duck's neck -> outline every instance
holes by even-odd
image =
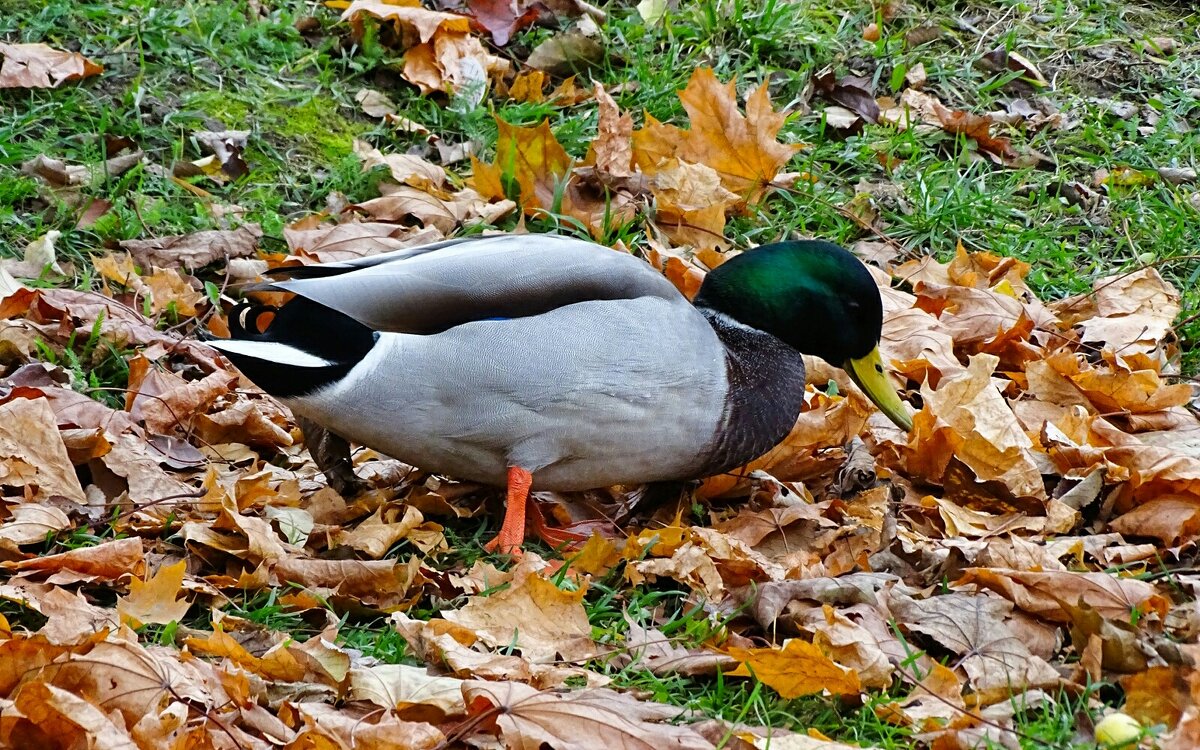
[[[706,464],[707,473],[716,474],[738,467],[764,454],[782,440],[792,429],[801,409],[805,388],[805,370],[801,353],[770,334],[740,323],[724,313],[703,306],[699,308],[725,347],[729,389],[722,421]]]

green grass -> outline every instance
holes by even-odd
[[[740,93],[766,81],[776,104],[792,112],[782,137],[809,144],[788,167],[815,176],[731,222],[730,234],[738,245],[767,242],[795,234],[823,236],[846,244],[871,237],[841,211],[863,182],[895,184],[898,197],[876,199],[881,231],[913,252],[949,257],[957,243],[1021,258],[1033,266],[1031,281],[1046,299],[1085,291],[1096,278],[1152,261],[1182,289],[1185,320],[1200,312],[1200,265],[1187,256],[1200,246],[1200,205],[1194,185],[1112,186],[1100,205],[1078,206],[1059,197],[1065,183],[1091,184],[1097,169],[1196,167],[1200,140],[1200,44],[1200,16],[1184,5],[1136,5],[1113,0],[912,0],[873,43],[861,38],[867,24],[881,21],[871,4],[857,0],[799,3],[780,0],[704,0],[683,3],[657,27],[647,28],[629,4],[613,6],[601,34],[612,55],[591,75],[609,86],[636,81],[616,96],[623,109],[682,124],[685,116],[677,95],[696,66],[713,66],[722,80],[737,76]],[[490,153],[497,133],[493,115],[523,125],[547,118],[569,153],[581,158],[597,127],[593,102],[567,108],[490,100],[483,106],[421,97],[395,73],[400,56],[369,34],[356,45],[330,11],[308,0],[263,1],[269,15],[257,17],[243,1],[161,0],[0,0],[0,38],[78,50],[106,66],[103,76],[58,90],[0,91],[0,256],[19,257],[25,245],[52,229],[63,231],[59,255],[76,263],[80,287],[93,284],[87,261],[126,239],[186,233],[220,226],[206,201],[141,167],[87,186],[83,195],[113,201],[114,209],[90,230],[75,230],[76,209],[42,195],[38,183],[18,172],[20,164],[41,154],[87,165],[102,161],[104,135],[128,136],[159,166],[202,156],[191,135],[199,130],[249,129],[248,175],[226,185],[197,182],[217,203],[243,206],[246,220],[262,223],[268,250],[281,250],[283,226],[324,206],[330,192],[355,201],[375,196],[379,174],[363,174],[350,146],[359,138],[390,152],[425,148],[423,136],[399,132],[360,113],[353,94],[362,87],[381,89],[409,116],[452,143],[475,139]],[[979,159],[972,143],[943,133],[905,133],[869,124],[856,136],[830,132],[807,86],[810,76],[826,69],[865,76],[883,96],[919,62],[928,72],[927,88],[949,106],[980,113],[1001,109],[1011,98],[1048,96],[1073,125],[1034,133],[998,127],[1019,148],[1034,148],[1055,160],[1052,169],[1007,169]],[[750,679],[655,676],[601,661],[589,666],[609,673],[617,685],[645,690],[660,700],[731,720],[819,730],[837,739],[891,748],[912,747],[910,731],[881,722],[871,708],[908,692],[901,685],[858,706],[819,697],[787,701]],[[683,644],[697,646],[719,637],[723,627],[673,587],[627,587],[616,573],[592,585],[586,604],[597,640],[619,647],[625,636],[624,612],[656,616],[656,625]],[[124,385],[123,356],[89,340],[44,356],[76,371],[78,383],[98,394]],[[1062,699],[1018,715],[1026,747],[1069,747],[1082,697]],[[383,621],[345,621],[342,643],[388,662],[412,662],[407,646]],[[302,637],[313,628],[267,592],[229,604],[230,613]],[[981,68],[980,55],[995,48],[1013,49],[1034,61],[1055,86],[1039,93],[1008,73]],[[493,530],[471,519],[448,524],[447,535],[457,552],[438,561],[443,569],[471,566]],[[1182,327],[1187,374],[1200,366],[1200,320]],[[533,28],[519,35],[507,49],[519,60],[551,31]],[[1179,49],[1166,56],[1144,52],[1146,41],[1165,32],[1174,37]],[[1104,99],[1134,105],[1128,120],[1113,116]],[[613,236],[638,241],[637,225],[613,229]],[[421,602],[413,614],[431,617],[442,602]],[[312,14],[317,28],[303,35],[294,24]],[[0,613],[26,617],[18,606],[0,602]],[[81,537],[59,543],[67,547],[96,542]],[[552,222],[541,218],[528,226],[545,230]],[[881,164],[900,160],[890,173]]]

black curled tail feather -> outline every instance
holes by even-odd
[[[263,332],[257,324],[259,317],[264,313],[278,313],[279,307],[262,303],[249,299],[244,299],[233,307],[228,314],[228,324],[232,338],[254,338],[260,336]]]

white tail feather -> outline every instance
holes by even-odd
[[[223,351],[289,366],[311,368],[327,367],[335,363],[307,352],[301,349],[278,342],[274,342],[228,339],[220,339],[207,342],[216,349]]]

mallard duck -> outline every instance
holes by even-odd
[[[516,552],[524,540],[526,499],[531,488],[563,491],[706,477],[734,469],[765,453],[788,435],[801,409],[805,386],[804,352],[840,366],[896,425],[908,431],[912,417],[887,379],[877,346],[881,334],[882,302],[873,277],[853,255],[828,241],[792,241],[758,247],[732,258],[708,274],[691,303],[665,277],[639,258],[583,240],[560,236],[525,234],[456,239],[345,262],[276,269],[264,287],[297,295],[276,310],[264,333],[254,323],[261,311],[232,320],[233,339],[212,341],[249,379],[286,404],[295,414],[341,436],[429,471],[507,488],[507,508],[501,530],[488,549]]]

